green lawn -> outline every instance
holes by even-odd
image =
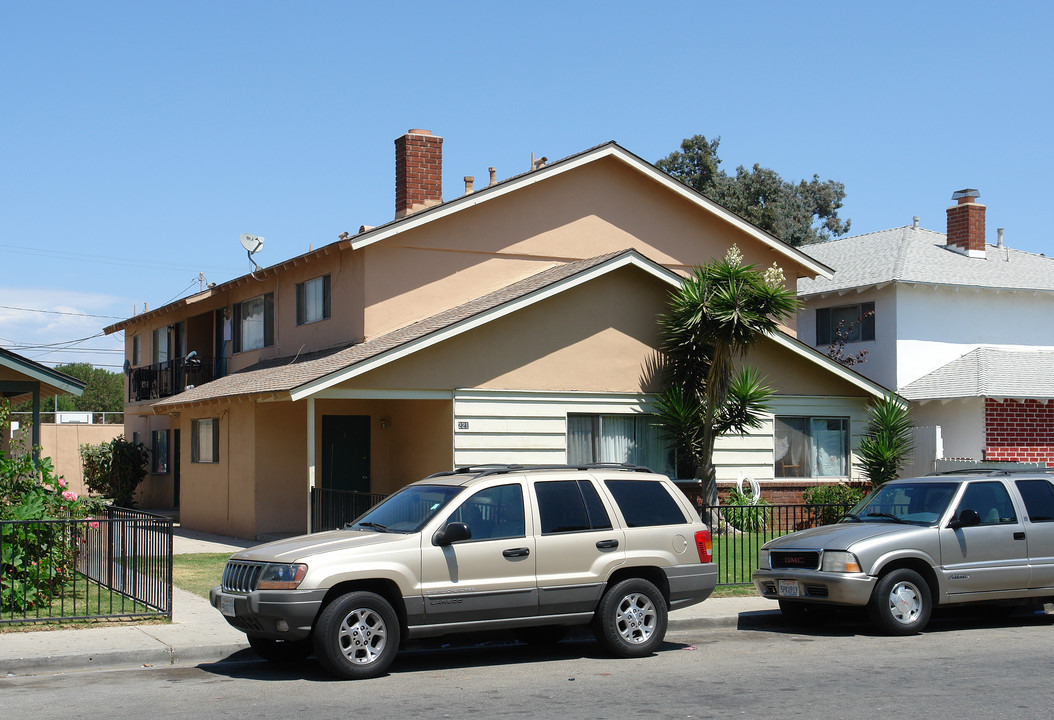
[[[759,533],[741,533],[734,535],[718,535],[713,538],[714,561],[718,564],[719,571],[718,580],[719,585],[751,584],[752,571],[758,568],[758,551],[764,543],[782,534],[768,531]]]
[[[208,599],[210,589],[220,584],[224,567],[231,553],[206,553],[204,554],[177,554],[173,556],[173,585],[181,589]]]

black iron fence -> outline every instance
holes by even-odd
[[[354,520],[387,496],[383,494],[329,489],[316,487],[311,489],[310,499],[311,505],[311,533],[341,528],[347,523]]]
[[[172,618],[172,519],[137,510],[109,507],[95,517],[75,519],[1,521],[0,526],[0,623],[13,623],[120,618]]]
[[[700,516],[711,529],[715,562],[718,566],[718,585],[751,585],[751,575],[758,566],[759,549],[769,540],[792,532],[835,522],[851,509],[851,504],[778,505],[760,504],[756,505],[725,505],[700,507]]]
[[[213,358],[196,356],[189,359],[181,357],[164,362],[147,366],[132,368],[129,372],[128,396],[129,402],[163,398],[178,394],[188,388],[214,380]]]

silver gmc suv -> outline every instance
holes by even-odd
[[[1054,596],[1054,477],[1042,471],[992,471],[984,473],[933,476],[892,481],[877,488],[838,523],[785,535],[766,543],[759,552],[759,568],[752,577],[759,594],[777,600],[784,614],[795,620],[822,621],[834,606],[866,606],[874,623],[890,634],[909,635],[925,628],[934,606],[968,603],[1034,603]]]
[[[253,649],[269,660],[297,660],[314,653],[324,669],[341,678],[366,678],[385,673],[403,639],[491,629],[511,629],[526,642],[557,642],[570,626],[591,624],[598,641],[615,656],[632,657],[649,654],[664,640],[668,611],[704,601],[716,585],[710,533],[686,498],[668,478],[633,466],[594,465],[578,467],[490,466],[436,474],[400,490],[342,529],[273,542],[235,553],[226,566],[221,586],[211,590],[210,600],[231,625],[245,632]]]

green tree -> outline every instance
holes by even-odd
[[[737,246],[733,246],[722,260],[714,260],[699,268],[669,297],[667,312],[660,316],[661,362],[665,386],[657,401],[658,424],[676,446],[679,476],[702,479],[708,504],[716,501],[716,475],[712,457],[716,438],[724,434],[759,427],[773,390],[764,383],[755,368],[745,366],[735,369],[749,349],[795,312],[799,305],[794,293],[786,288],[782,271],[775,266],[763,272],[753,265],[744,264]]]
[[[124,374],[95,367],[88,363],[79,362],[57,365],[54,369],[86,383],[85,388],[80,397],[65,394],[41,403],[42,415],[56,407],[60,412],[73,411],[103,413],[119,413],[123,411],[124,401]],[[12,408],[13,412],[28,413],[32,411],[31,401],[26,401]],[[106,422],[121,422],[117,416],[107,416]]]
[[[696,135],[681,142],[681,148],[655,163],[659,168],[761,228],[793,246],[828,240],[845,234],[850,229],[850,220],[842,221],[837,215],[845,196],[844,184],[831,180],[821,181],[816,174],[810,181],[802,180],[797,183],[786,181],[774,171],[756,164],[749,170],[739,165],[733,177],[718,168],[721,162],[717,154],[720,136],[709,142],[704,135]]]
[[[858,465],[871,482],[874,488],[898,477],[900,468],[910,459],[914,449],[911,431],[912,423],[909,411],[900,401],[891,395],[869,404],[867,432],[861,440],[858,454],[861,460]]]
[[[142,443],[127,442],[121,435],[110,441],[96,445],[81,445],[80,449],[85,483],[91,491],[112,499],[115,505],[128,508],[133,507],[135,491],[147,474],[148,451]]]

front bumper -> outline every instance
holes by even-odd
[[[877,578],[863,573],[841,573],[810,570],[794,570],[786,569],[772,570],[760,569],[753,572],[752,579],[759,594],[766,598],[794,600],[854,606],[865,606],[869,601]],[[792,580],[797,583],[798,596],[782,596],[778,594],[779,580]]]
[[[235,616],[223,615],[230,625],[248,634],[271,639],[296,641],[308,637],[327,591],[323,589],[311,590],[277,590],[255,591],[247,594],[224,592],[220,586],[210,589],[209,601],[220,612],[224,597],[233,599]],[[283,620],[288,629],[280,631],[278,622]]]

